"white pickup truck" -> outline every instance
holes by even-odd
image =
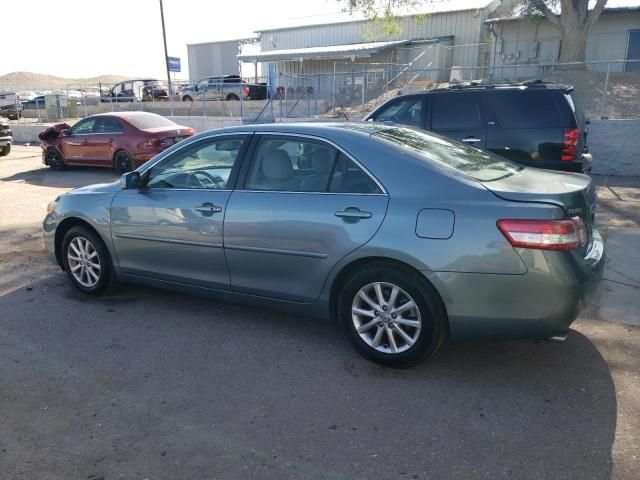
[[[22,106],[19,95],[14,92],[0,92],[0,117],[6,117],[11,120],[17,120],[21,114]]]

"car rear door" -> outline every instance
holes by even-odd
[[[122,190],[114,198],[111,208],[111,222],[112,236],[119,268],[122,274],[219,290],[229,290],[229,275],[223,249],[223,221],[228,201],[249,134],[231,134],[213,136],[185,146],[151,167],[147,188]]]
[[[336,263],[346,255],[369,241],[378,229],[386,212],[388,197],[380,184],[355,161],[334,145],[323,139],[307,136],[255,134],[244,180],[240,180],[243,187],[234,191],[227,206],[224,240],[226,257],[230,272],[232,291],[297,302],[311,302],[318,298],[329,273]]]
[[[114,145],[120,145],[124,129],[121,121],[114,117],[105,116],[103,117],[96,117],[96,121],[93,128],[93,133],[88,140],[88,144],[92,150],[92,154],[96,161],[103,165],[112,165],[113,161]]]
[[[477,148],[484,148],[486,141],[486,126],[484,121],[479,92],[454,91],[436,92],[428,95],[428,109],[430,113],[430,125],[428,129],[443,136],[466,143]]]

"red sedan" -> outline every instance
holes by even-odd
[[[121,173],[133,170],[170,146],[195,133],[192,128],[181,126],[159,115],[146,112],[116,112],[112,113],[94,115],[84,118],[71,127],[65,124],[59,124],[49,128],[40,134],[43,163],[54,169],[61,169],[68,165],[81,166],[100,166],[114,168]]]

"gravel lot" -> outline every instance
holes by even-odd
[[[386,370],[361,359],[331,324],[245,307],[134,286],[124,286],[102,298],[85,297],[72,288],[61,271],[46,260],[39,231],[47,202],[70,188],[117,177],[113,171],[91,169],[54,172],[43,168],[37,147],[15,147],[10,157],[0,158],[0,477],[10,479],[370,479],[556,479],[637,479],[640,468],[640,328],[629,325],[640,318],[639,179],[601,179],[600,222],[608,238],[609,262],[596,304],[581,315],[565,344],[529,341],[493,341],[447,344],[432,361],[409,371]]]

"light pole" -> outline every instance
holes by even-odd
[[[169,93],[169,98],[171,105],[171,110],[173,106],[173,90],[171,82],[169,65],[168,56],[166,36],[164,17],[163,8],[163,0],[159,0],[161,17],[162,28],[164,48],[165,62]],[[173,112],[170,113],[173,114]]]

